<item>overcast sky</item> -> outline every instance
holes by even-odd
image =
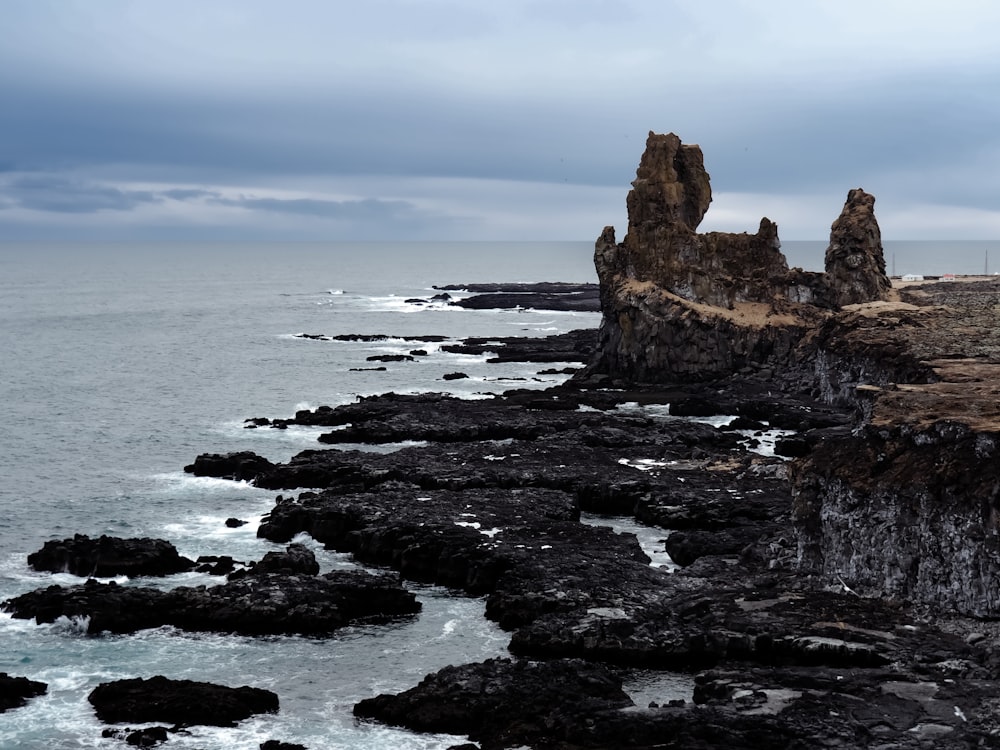
[[[625,199],[649,130],[674,133],[703,149],[715,197],[701,230],[754,231],[764,214],[778,223],[781,239],[825,239],[851,187],[874,193],[884,239],[1000,239],[1000,3],[990,0],[526,0],[0,0],[0,239],[174,240],[595,239],[607,223],[626,233]]]

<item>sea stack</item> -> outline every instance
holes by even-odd
[[[835,304],[840,307],[848,305],[888,299],[892,283],[887,276],[879,226],[874,214],[875,197],[858,188],[850,190],[842,212],[831,228],[830,240],[825,255],[825,269],[828,283],[833,291]]]

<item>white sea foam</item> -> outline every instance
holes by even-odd
[[[152,478],[166,491],[191,491],[211,493],[228,493],[236,490],[245,491],[252,493],[261,491],[245,480],[234,480],[211,477],[197,476],[178,471],[154,474]]]

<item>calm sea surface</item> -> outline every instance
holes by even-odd
[[[526,386],[543,388],[562,376],[538,377],[535,366],[486,364],[483,357],[454,356],[404,338],[431,333],[452,337],[552,334],[599,324],[598,314],[470,310],[406,303],[407,298],[431,296],[433,284],[493,281],[595,281],[591,242],[537,243],[0,246],[0,402],[2,406],[0,506],[0,600],[55,582],[70,585],[82,579],[31,572],[24,558],[48,540],[79,534],[166,537],[185,555],[229,554],[239,559],[258,559],[274,546],[255,538],[256,523],[275,495],[235,482],[188,477],[181,469],[199,453],[251,449],[277,462],[315,444],[319,429],[244,430],[243,419],[256,416],[287,417],[302,408],[349,402],[361,394],[447,390],[469,397]],[[353,721],[350,708],[362,697],[407,688],[441,666],[504,655],[508,637],[483,617],[483,601],[453,596],[439,588],[414,586],[425,607],[420,616],[394,625],[351,628],[327,639],[233,637],[155,630],[124,637],[85,637],[76,622],[39,626],[0,615],[0,671],[47,682],[50,693],[23,708],[0,715],[0,748],[119,748],[121,741],[104,739],[85,696],[103,680],[156,675],[271,688],[281,696],[281,713],[244,722],[236,729],[201,729],[170,739],[170,747],[255,750],[265,738],[303,743],[311,748],[440,748],[459,739],[417,735]],[[886,243],[900,273],[981,273],[991,243]],[[386,372],[352,372],[374,354],[407,352],[415,347],[429,350],[418,362],[390,363]],[[783,245],[790,264],[821,271],[824,242]],[[398,340],[378,343],[326,342],[295,338],[297,334],[390,334]],[[632,685],[637,700],[669,698],[670,680],[636,681]],[[352,565],[351,560],[313,545],[324,570]],[[142,585],[213,584],[222,580],[192,575]],[[241,529],[227,529],[223,521],[232,515],[252,522]],[[444,382],[441,375],[459,369],[470,379]]]

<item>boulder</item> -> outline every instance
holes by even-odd
[[[270,461],[250,451],[242,451],[223,454],[200,454],[193,463],[184,467],[184,471],[199,476],[205,476],[242,481],[248,481],[272,466]]]
[[[156,676],[148,679],[135,678],[102,683],[91,692],[88,699],[100,720],[108,723],[131,722],[162,722],[183,726],[198,725],[233,726],[238,722],[256,714],[275,713],[279,710],[278,696],[270,690],[245,686],[235,688],[211,683],[169,679],[163,676]]]
[[[65,572],[80,576],[111,577],[122,575],[130,577],[143,576],[163,576],[188,571],[196,565],[193,561],[180,555],[172,543],[161,539],[135,538],[125,539],[103,535],[96,539],[78,534],[71,538],[46,542],[41,549],[29,555],[27,559],[29,566],[36,570],[54,572]]]
[[[5,672],[0,674],[0,713],[25,705],[31,698],[43,695],[47,692],[47,685],[41,682],[30,680],[24,677],[14,677]]]
[[[313,552],[302,544],[291,544],[283,551],[270,551],[258,562],[252,563],[246,568],[230,575],[228,579],[232,580],[249,575],[259,576],[272,573],[289,574],[293,575],[300,574],[311,576],[318,575],[320,568]]]

